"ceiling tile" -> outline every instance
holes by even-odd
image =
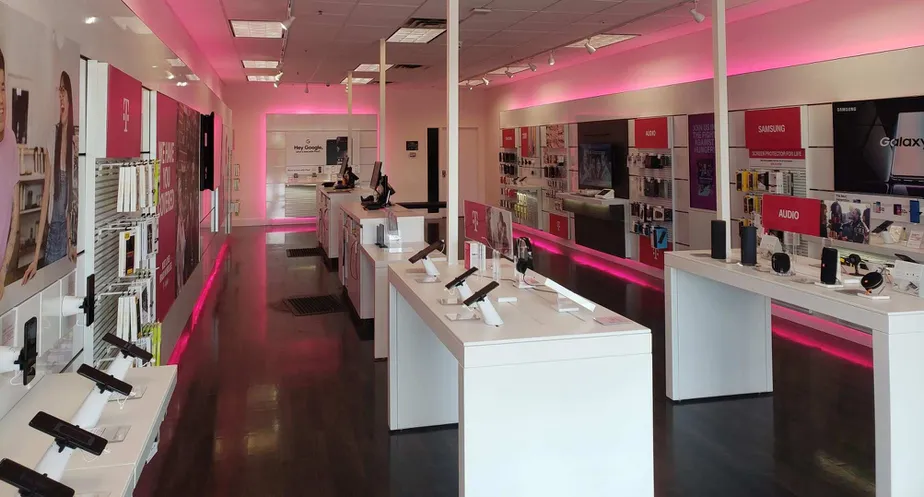
[[[594,0],[561,0],[545,9],[544,12],[586,13],[589,14],[596,13],[613,6],[612,2],[606,2]]]
[[[646,18],[629,24],[619,30],[642,35],[649,34],[685,23],[693,23],[693,20],[687,11],[687,15],[682,17],[666,16],[660,15]]]
[[[569,24],[586,18],[589,14],[582,12],[538,12],[526,19],[527,21],[536,22],[563,24]]]
[[[263,0],[259,1],[247,0],[222,0],[222,4],[226,16],[230,19],[261,20],[276,19],[282,20],[286,18],[287,8],[288,3],[287,0]]]
[[[505,30],[496,33],[478,43],[478,45],[487,46],[515,46],[533,40],[543,34],[531,31],[521,31]]]
[[[304,18],[321,16],[326,15],[340,15],[344,16],[349,15],[356,3],[352,2],[314,1],[308,2],[301,2],[295,2],[293,6],[293,14],[297,17],[297,21]]]
[[[628,0],[606,10],[607,14],[617,15],[640,16],[652,13],[679,4],[678,0]]]
[[[357,25],[348,25],[342,28],[336,38],[336,41],[341,42],[361,43],[366,42],[377,42],[381,39],[386,39],[394,32],[394,28],[390,27],[369,26]]]
[[[485,7],[492,9],[517,10],[540,11],[553,4],[559,0],[494,0],[489,2]]]
[[[525,20],[512,26],[512,29],[520,31],[529,31],[543,33],[561,32],[567,28],[568,24],[562,23],[533,22],[529,20]]]

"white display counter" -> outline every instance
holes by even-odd
[[[386,249],[373,244],[362,244],[362,259],[360,276],[362,281],[361,299],[362,303],[373,302],[374,336],[374,359],[384,359],[388,357],[388,315],[389,305],[388,264],[405,261],[413,255],[429,245],[423,241],[403,243],[399,249]]]
[[[537,290],[521,290],[506,281],[489,296],[494,300],[499,297],[517,297],[517,303],[495,304],[504,326],[488,326],[479,321],[450,321],[445,314],[461,311],[459,306],[443,306],[437,301],[446,294],[442,283],[418,283],[409,263],[394,263],[389,266],[389,426],[393,431],[459,423],[459,494],[463,497],[557,497],[568,495],[587,497],[653,497],[653,419],[651,330],[624,318],[620,324],[602,327],[593,316],[619,316],[599,306],[595,312],[558,313],[556,309],[556,294]],[[462,265],[436,264],[445,283],[466,270]],[[489,281],[473,275],[468,283],[475,292]]]
[[[131,495],[159,435],[160,427],[176,384],[177,366],[164,366],[153,368],[138,368],[129,370],[124,380],[138,390],[144,389],[143,396],[126,401],[123,407],[114,399],[107,404],[96,427],[131,426],[124,441],[109,444],[102,456],[96,457],[81,451],[75,451],[69,460],[62,481],[80,494],[107,493],[112,497]],[[51,437],[30,427],[27,423],[41,410],[67,421],[71,420],[90,393],[98,390],[91,381],[75,373],[46,375],[0,422],[0,458],[8,458],[34,470],[53,441]],[[0,481],[0,497],[17,497],[17,490]]]
[[[387,211],[383,209],[375,210],[365,210],[359,202],[349,202],[341,204],[340,252],[342,256],[339,262],[339,276],[341,284],[346,288],[348,297],[359,319],[365,320],[374,318],[373,273],[363,274],[362,253],[361,246],[365,244],[375,244],[377,227],[384,224],[387,218]],[[402,242],[423,242],[425,234],[425,210],[412,210],[397,206],[391,207],[397,219]]]
[[[924,376],[924,299],[885,290],[890,300],[872,300],[854,295],[862,288],[855,284],[848,293],[813,285],[819,279],[820,269],[809,265],[795,265],[796,272],[806,276],[784,277],[731,263],[710,259],[708,251],[688,252],[668,252],[665,259],[667,396],[676,401],[768,392],[772,392],[771,299],[834,317],[873,331],[876,462],[876,496],[883,497],[922,495],[924,491],[924,473],[920,469],[920,449],[924,444],[924,424],[919,420],[924,412],[924,396],[919,385]],[[737,260],[740,252],[734,251],[731,258]]]
[[[318,211],[317,224],[317,235],[319,244],[328,259],[335,260],[340,257],[341,223],[341,204],[348,202],[359,202],[361,197],[372,195],[372,190],[360,188],[337,190],[333,188],[317,187],[317,207]]]

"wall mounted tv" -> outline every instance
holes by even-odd
[[[614,187],[613,166],[613,145],[609,144],[584,144],[579,146],[579,189],[610,189]]]
[[[833,103],[834,142],[835,191],[920,197],[924,196],[924,97],[905,97],[899,98]]]

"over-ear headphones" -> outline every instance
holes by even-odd
[[[773,271],[778,274],[788,274],[791,269],[791,264],[790,257],[785,253],[774,253],[771,257],[771,266]]]
[[[527,237],[518,237],[516,244],[517,253],[516,268],[517,272],[524,274],[528,270],[533,268],[533,250],[530,239]]]
[[[882,286],[884,282],[884,279],[882,273],[875,271],[868,273],[861,278],[861,286],[866,290],[868,294]]]

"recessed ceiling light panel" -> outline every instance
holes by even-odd
[[[200,79],[197,75],[193,74],[187,74],[186,76],[187,80],[192,81],[199,81]]]
[[[361,77],[353,77],[352,81],[354,85],[357,84],[363,85],[372,82],[373,78]],[[341,82],[341,84],[346,85],[348,81],[348,78],[344,78]]]
[[[247,77],[248,81],[253,82],[276,82],[276,79],[274,75],[248,75]]]
[[[284,30],[282,23],[275,21],[256,21],[230,20],[232,31],[235,37],[248,38],[262,38],[279,39],[283,37]]]
[[[380,71],[379,64],[360,64],[355,68],[353,72],[372,72],[376,73]],[[386,71],[392,67],[393,67],[393,64],[385,64],[385,69]]]
[[[393,43],[415,43],[424,44],[428,43],[445,32],[445,28],[413,28],[401,27],[386,41]]]
[[[639,35],[613,34],[599,34],[583,40],[567,45],[567,48],[585,48],[588,43],[596,49],[598,49],[617,43],[629,40],[638,36]]]
[[[171,67],[186,67],[186,65],[181,59],[177,58],[172,58],[174,59],[167,59],[167,61]]]
[[[243,60],[242,63],[244,68],[249,69],[274,69],[278,67],[279,62],[274,60]]]

